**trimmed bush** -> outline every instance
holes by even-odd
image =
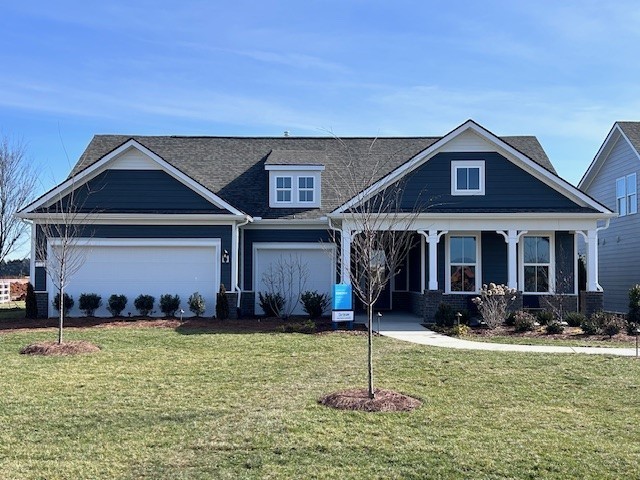
[[[596,335],[602,333],[602,319],[601,317],[605,314],[602,312],[594,312],[591,316],[587,318],[582,322],[580,326],[584,334],[589,335]]]
[[[541,325],[547,325],[552,322],[554,321],[554,316],[552,312],[546,310],[542,310],[537,312],[536,317],[537,322]]]
[[[26,310],[25,313],[25,317],[29,319],[36,319],[38,315],[37,308],[37,301],[34,289],[32,284],[28,282],[27,287],[25,301],[25,306]]]
[[[330,297],[325,293],[320,293],[316,291],[306,291],[300,296],[304,311],[308,314],[311,319],[315,319],[321,317],[330,307]]]
[[[270,317],[279,317],[281,316],[285,301],[283,296],[278,293],[273,294],[269,293],[265,293],[259,292],[258,294],[259,304],[265,313],[265,316]]]
[[[152,295],[148,295],[140,294],[134,301],[134,306],[141,316],[148,316],[153,310],[155,299]]]
[[[113,317],[117,317],[121,315],[122,312],[126,307],[128,300],[126,296],[122,294],[120,295],[116,294],[112,294],[108,300],[107,310],[111,313]]]
[[[229,305],[224,284],[220,284],[219,292],[217,293],[216,300],[216,317],[221,320],[228,319],[229,317]]]
[[[603,327],[603,333],[607,335],[611,338],[615,335],[619,334],[622,330],[624,326],[623,320],[618,317],[613,318],[609,318]]]
[[[65,317],[73,307],[74,303],[73,297],[66,293],[64,293],[64,311]],[[52,303],[55,309],[59,312],[60,310],[60,293],[57,293]]]
[[[451,329],[451,335],[456,336],[463,336],[468,335],[470,329],[468,325],[463,324],[459,324],[461,325],[454,325]]]
[[[175,317],[175,315],[180,306],[181,301],[179,295],[164,294],[160,296],[159,305],[161,312],[167,317]]]
[[[553,320],[546,324],[546,333],[549,334],[560,334],[564,332],[564,327],[560,322],[556,320]]]
[[[515,313],[517,312],[511,311],[507,316],[505,320],[505,325],[510,326],[514,326],[515,324]]]
[[[441,303],[438,308],[434,315],[434,320],[437,326],[444,327],[452,327],[455,323],[456,318],[455,313],[450,305],[443,303]]]
[[[205,312],[206,308],[205,301],[203,297],[197,292],[195,292],[189,297],[188,302],[189,310],[197,317],[199,317]]]
[[[101,296],[95,293],[82,293],[79,297],[79,309],[84,312],[85,316],[94,316],[95,312],[102,304]]]
[[[610,337],[619,333],[625,327],[625,321],[620,316],[600,311],[594,313],[580,325],[585,334],[590,335],[606,334]]]
[[[519,311],[515,313],[514,317],[514,322],[515,330],[519,332],[529,331],[533,331],[536,326],[536,320],[534,316],[527,312]]]
[[[308,321],[297,323],[289,323],[282,326],[281,329],[284,333],[301,333],[310,334],[315,333],[316,329],[315,323],[311,320],[306,320]]]
[[[576,312],[569,312],[565,317],[565,321],[567,322],[569,326],[574,327],[580,327],[582,323],[586,318],[583,314]]]

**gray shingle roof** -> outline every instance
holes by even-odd
[[[268,205],[268,174],[264,167],[266,162],[273,164],[310,163],[324,165],[323,184],[339,185],[345,180],[339,167],[344,166],[346,154],[353,168],[369,171],[375,163],[378,175],[371,179],[373,183],[404,163],[442,137],[364,138],[301,137],[203,137],[96,135],[91,141],[71,173],[73,175],[93,164],[110,152],[132,138],[161,157],[170,164],[207,188],[235,207],[251,215],[266,218],[316,218],[335,209],[347,200],[339,189],[322,189],[322,209],[270,209]],[[547,156],[536,138],[531,136],[500,137],[507,143],[546,169],[556,173]]]
[[[640,122],[620,121],[616,122],[620,127],[631,143],[637,152],[640,153]]]

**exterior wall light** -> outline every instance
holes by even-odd
[[[223,251],[222,258],[222,263],[224,264],[228,264],[230,260],[230,257],[228,252],[226,249]]]

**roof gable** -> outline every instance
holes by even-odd
[[[610,213],[608,209],[591,198],[558,176],[552,168],[550,169],[540,163],[536,162],[509,143],[484,128],[472,120],[468,120],[435,142],[427,148],[346,202],[332,213],[337,214],[344,213],[354,206],[368,199],[387,188],[418,168],[439,153],[444,152],[470,152],[474,151],[485,152],[497,152],[525,171],[572,201],[583,207],[591,208],[604,213]]]
[[[587,191],[605,163],[616,143],[621,139],[626,142],[640,161],[640,122],[615,122],[585,173],[578,184],[578,188]]]
[[[102,182],[104,182],[104,173],[110,170],[126,170],[136,172],[148,170],[162,171],[166,176],[170,177],[214,206],[210,211],[224,211],[236,215],[244,215],[240,211],[223,200],[200,184],[189,177],[143,145],[133,139],[129,139],[103,156],[97,161],[80,170],[74,169],[67,180],[43,195],[18,213],[27,219],[31,213],[47,212],[47,207],[56,203],[65,201],[73,191],[85,189],[84,196],[86,200],[91,189],[88,183],[97,178],[103,177]],[[198,210],[203,211],[202,202],[200,202]],[[103,189],[107,184],[101,183]]]

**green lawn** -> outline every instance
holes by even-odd
[[[0,304],[0,321],[24,320],[25,316],[25,301],[10,301],[12,302]]]
[[[154,328],[67,329],[67,339],[87,339],[104,347],[99,354],[65,358],[24,357],[17,349],[35,340],[55,338],[55,329],[0,334],[0,479],[173,478],[177,479],[300,478],[360,479],[365,478],[532,478],[637,478],[640,459],[640,361],[622,357],[471,352],[424,347],[375,337],[376,384],[419,397],[425,402],[420,409],[408,414],[373,414],[335,411],[316,404],[321,394],[365,384],[366,337],[345,335],[257,334],[222,334]]]
[[[492,343],[509,344],[538,345],[561,346],[584,347],[630,348],[635,347],[635,340],[626,341],[622,341],[615,339],[610,339],[604,335],[600,336],[599,339],[563,339],[539,337],[503,336],[495,335],[497,336],[474,336],[458,337],[467,340]]]

